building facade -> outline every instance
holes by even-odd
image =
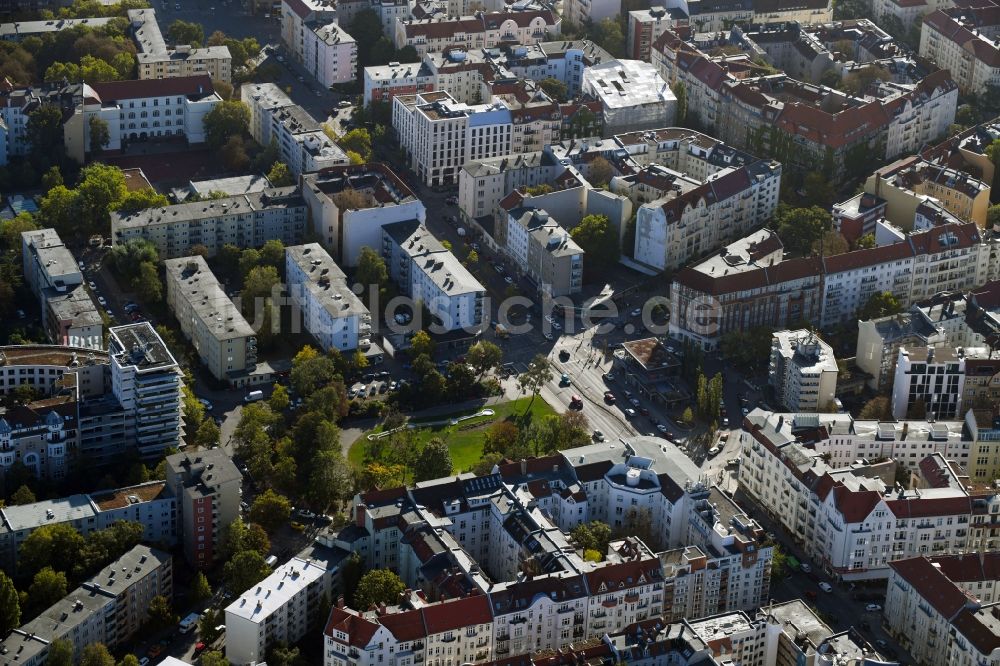
[[[813,412],[828,411],[835,398],[839,370],[832,348],[813,332],[799,329],[795,331],[777,331],[772,334],[769,374],[769,382],[774,389],[776,400],[791,412]]]

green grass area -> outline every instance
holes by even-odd
[[[458,472],[468,469],[477,463],[482,457],[483,442],[486,432],[493,423],[502,420],[509,420],[517,422],[523,419],[538,419],[556,412],[539,396],[533,400],[529,397],[489,406],[496,414],[462,422],[454,426],[447,424],[416,429],[417,442],[422,445],[433,437],[441,438],[448,444],[453,463],[453,471]],[[368,434],[381,431],[378,427],[363,435],[352,444],[349,450],[348,459],[351,464],[359,468],[363,468]],[[416,419],[411,422],[418,425],[422,422],[449,419],[476,413],[480,409],[474,409],[423,419]]]

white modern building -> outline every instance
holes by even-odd
[[[204,247],[209,257],[214,257],[224,245],[230,244],[240,248],[254,248],[262,246],[267,240],[278,239],[286,245],[301,243],[308,229],[308,210],[298,187],[269,188],[246,194],[146,209],[131,213],[111,212],[111,236],[113,245],[123,244],[131,239],[140,238],[151,242],[157,249],[161,260],[190,256],[198,246]]]
[[[251,110],[250,133],[257,142],[265,146],[274,141],[278,147],[280,158],[295,176],[339,165],[349,165],[349,160],[345,152],[325,134],[320,123],[299,106],[293,104],[281,88],[273,83],[248,83],[241,86],[241,99]]]
[[[988,358],[988,351],[984,349],[972,349],[925,346],[902,346],[898,353],[892,391],[892,406],[893,416],[900,419],[905,418],[915,409],[927,417],[944,420],[958,418],[968,406],[962,404],[965,390],[966,369],[965,364],[967,358]]]
[[[606,18],[617,19],[621,13],[621,0],[569,0],[564,8],[564,18],[575,25],[580,26],[590,23],[597,23]]]
[[[340,27],[334,4],[315,0],[281,0],[281,26],[282,38],[295,60],[301,63],[312,76],[324,87],[355,80],[357,61],[357,45],[354,39]]]
[[[178,364],[165,344],[148,321],[111,328],[109,332],[109,350],[112,392],[125,412],[126,436],[133,441],[140,454],[146,458],[160,456],[167,448],[176,448],[180,445],[181,423],[181,372]]]
[[[839,370],[832,348],[814,332],[802,329],[793,331],[776,331],[772,335],[769,375],[769,382],[774,389],[777,402],[791,412],[814,412],[829,411],[835,398]]]
[[[180,325],[181,330],[197,351],[202,362],[215,379],[228,382],[232,386],[239,387],[251,383],[257,364],[257,334],[220,285],[202,256],[192,256],[165,260],[167,303]]]
[[[378,162],[360,165],[330,168],[314,174],[306,174],[302,179],[302,194],[308,209],[313,233],[319,237],[320,243],[341,266],[356,267],[362,247],[380,248],[382,243],[381,229],[384,225],[413,219],[424,221],[426,215],[424,205],[403,181],[386,165]]]
[[[299,322],[299,316],[304,327],[317,341],[324,352],[333,349],[343,352],[370,347],[371,325],[371,315],[358,296],[349,286],[344,273],[325,250],[317,242],[285,248],[285,269],[287,289],[296,307],[293,311],[293,327]]]
[[[401,291],[415,303],[421,303],[426,306],[439,327],[444,331],[475,329],[482,325],[484,316],[483,302],[485,297],[485,289],[457,258],[434,237],[419,220],[410,220],[382,226],[381,253],[389,270],[389,275],[399,286]]]
[[[314,545],[277,567],[272,574],[243,593],[225,609],[226,642],[225,657],[231,663],[238,666],[247,666],[263,662],[267,648],[279,640],[292,645],[299,640],[317,623],[325,622],[325,618],[316,617],[323,599],[332,600],[336,589],[341,561],[349,553]]]

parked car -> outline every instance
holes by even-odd
[[[97,300],[100,306],[105,307],[107,306],[107,300],[102,296],[98,296]]]
[[[595,430],[592,435],[593,440],[598,442],[602,442],[605,440],[605,436],[601,430]]]
[[[878,604],[870,603],[866,605],[865,610],[869,612],[878,612],[882,610],[882,606]]]
[[[630,418],[632,418],[636,416],[636,412],[634,409],[630,408],[626,408],[624,411],[626,415]]]
[[[560,378],[560,386],[568,386],[570,383],[570,378],[568,374],[564,373],[563,372]]]
[[[715,446],[708,450],[707,454],[709,458],[710,458],[714,457],[719,454],[722,450],[720,446]]]
[[[88,287],[93,291],[97,291],[97,286],[95,282],[93,281],[88,281]],[[127,308],[125,312],[128,312]]]
[[[818,587],[823,591],[828,593],[832,592],[832,586],[828,583],[824,581],[818,582]]]
[[[347,108],[351,106],[351,102],[347,100],[343,100],[338,103],[338,108]]]
[[[570,399],[570,405],[569,403],[570,408],[577,409],[582,409],[583,405],[582,400],[579,395],[573,394]]]
[[[812,571],[811,565],[810,565],[806,563],[801,563],[800,566],[800,570],[804,573],[811,573]]]
[[[607,404],[615,404],[616,400],[614,394],[609,391],[604,393],[604,399]]]

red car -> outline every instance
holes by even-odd
[[[198,641],[195,645],[195,651],[196,653],[204,651],[206,647],[206,643]]]
[[[582,409],[583,405],[582,399],[578,395],[574,394],[571,397],[569,407],[575,409]]]
[[[604,394],[604,399],[607,404],[615,404],[616,400],[614,394],[609,391]]]

